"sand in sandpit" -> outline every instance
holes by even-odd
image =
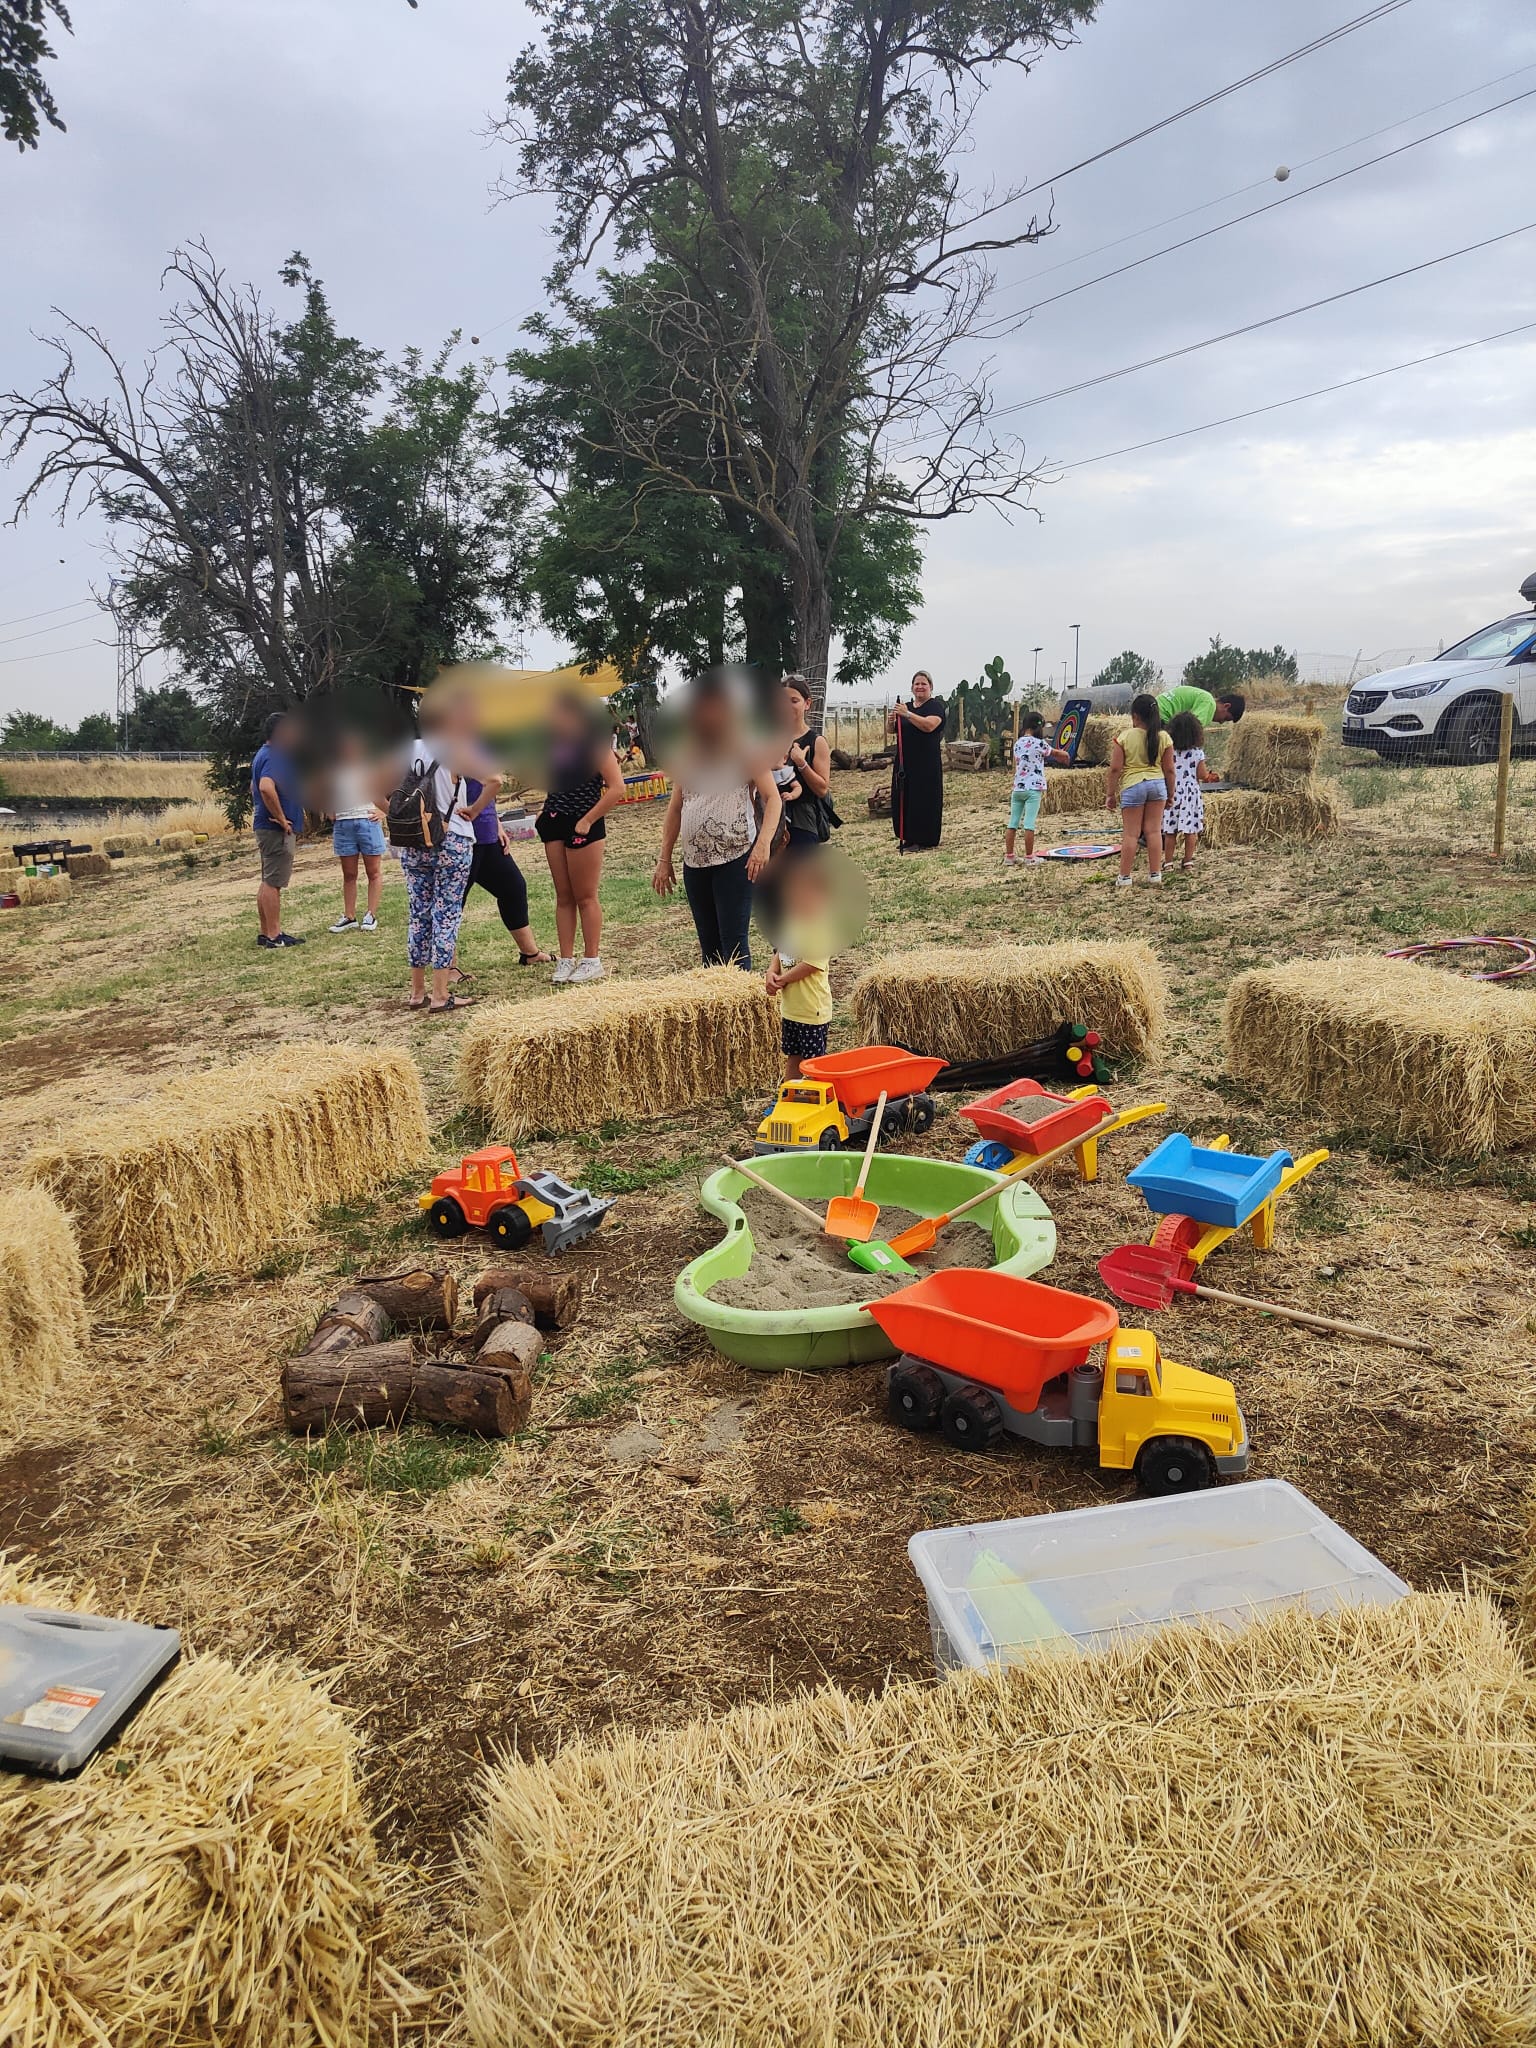
[[[746,1273],[723,1281],[709,1290],[710,1298],[731,1306],[760,1311],[777,1311],[855,1303],[875,1299],[912,1282],[910,1276],[872,1274],[854,1265],[847,1255],[847,1240],[814,1234],[809,1224],[762,1191],[751,1189],[739,1200],[753,1232],[753,1260]],[[990,1267],[996,1262],[990,1231],[964,1218],[942,1230],[932,1251],[910,1260],[920,1276],[954,1266]],[[897,1206],[882,1206],[874,1238],[887,1241],[920,1218],[916,1212]]]
[[[1005,1100],[1000,1106],[1001,1112],[1027,1126],[1031,1126],[1059,1113],[1066,1106],[1059,1097],[1022,1094]]]

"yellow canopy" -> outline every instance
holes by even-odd
[[[440,671],[429,687],[429,691],[468,691],[476,697],[486,727],[505,730],[540,721],[555,697],[572,691],[603,701],[625,686],[616,666],[608,662],[591,671],[574,664],[553,670],[520,670],[487,661],[459,664]]]

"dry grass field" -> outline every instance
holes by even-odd
[[[749,1138],[761,1105],[752,1099],[523,1143],[522,1159],[621,1198],[601,1232],[562,1257],[584,1284],[584,1312],[538,1362],[532,1424],[508,1445],[414,1429],[295,1443],[280,1425],[277,1366],[348,1277],[429,1250],[468,1281],[490,1258],[482,1237],[439,1248],[422,1236],[411,1174],[251,1248],[251,1278],[192,1280],[173,1297],[99,1304],[92,1341],[20,1440],[0,1449],[0,1543],[45,1574],[93,1580],[109,1608],[177,1624],[202,1653],[295,1656],[357,1714],[381,1843],[416,1870],[417,1975],[429,1983],[465,1900],[455,1860],[482,1759],[539,1755],[612,1725],[673,1726],[704,1709],[780,1699],[827,1678],[856,1695],[932,1670],[924,1603],[904,1550],[917,1528],[1121,1499],[1127,1489],[1062,1455],[1017,1444],[978,1459],[888,1426],[877,1366],[820,1377],[754,1377],[722,1361],[671,1304],[675,1273],[716,1234],[696,1203],[700,1175]],[[1321,844],[1212,851],[1159,891],[1111,887],[1112,863],[1048,865],[1002,879],[1003,776],[953,777],[942,851],[906,861],[863,807],[873,775],[842,777],[843,842],[871,881],[871,929],[833,971],[843,998],[861,964],[906,945],[1136,937],[1156,948],[1171,984],[1170,1022],[1158,1048],[1114,1085],[1116,1100],[1166,1100],[1169,1118],[1108,1144],[1096,1187],[1057,1171],[1041,1180],[1061,1238],[1051,1280],[1097,1293],[1096,1258],[1146,1230],[1145,1208],[1123,1176],[1161,1130],[1334,1155],[1284,1206],[1278,1247],[1263,1257],[1238,1240],[1218,1253],[1216,1283],[1427,1337],[1429,1356],[1392,1352],[1200,1303],[1155,1319],[1170,1355],[1233,1377],[1251,1427],[1255,1475],[1290,1479],[1419,1589],[1474,1585],[1511,1604],[1521,1575],[1536,1438],[1536,1154],[1498,1153],[1477,1165],[1442,1165],[1224,1078],[1219,1025],[1227,984],[1246,967],[1482,929],[1536,932],[1536,775],[1517,773],[1511,861],[1496,871],[1485,854],[1492,771],[1392,770],[1342,757],[1330,711],[1322,772],[1341,783],[1344,831]],[[340,896],[327,845],[303,849],[285,921],[309,943],[282,954],[256,950],[251,842],[242,834],[75,889],[68,903],[0,915],[0,1161],[8,1178],[71,1117],[133,1104],[152,1082],[265,1051],[339,1042],[412,1049],[425,1077],[435,1159],[446,1165],[483,1136],[457,1095],[457,1026],[406,1012],[402,888],[391,869],[378,937],[326,935]],[[660,811],[624,810],[610,824],[604,956],[615,975],[650,978],[695,958],[686,910],[649,893]],[[488,898],[475,897],[461,947],[477,996],[512,1003],[548,997],[544,976],[520,970]],[[948,1098],[921,1150],[958,1158],[971,1134]],[[552,933],[548,877],[528,848],[536,930]]]
[[[0,756],[0,786],[10,798],[45,802],[56,805],[87,800],[151,800],[196,803],[208,800],[206,768],[199,760],[160,761],[141,757],[102,757],[84,761],[62,758]]]

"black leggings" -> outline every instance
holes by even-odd
[[[751,971],[750,932],[754,888],[747,876],[748,854],[743,854],[735,860],[711,867],[682,866],[684,889],[695,926],[703,962],[707,965],[732,963]]]
[[[514,858],[504,850],[498,841],[475,843],[470,874],[470,886],[479,885],[495,898],[501,919],[508,932],[515,934],[529,923],[529,905],[526,879]]]

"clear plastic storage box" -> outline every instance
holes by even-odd
[[[917,1533],[908,1544],[909,1555],[927,1594],[936,1661],[940,1671],[1007,1662],[1038,1645],[1072,1646],[1088,1652],[1142,1635],[1174,1620],[1216,1621],[1235,1629],[1278,1607],[1297,1603],[1318,1614],[1349,1605],[1389,1605],[1410,1588],[1291,1485],[1275,1479],[1116,1505]]]

